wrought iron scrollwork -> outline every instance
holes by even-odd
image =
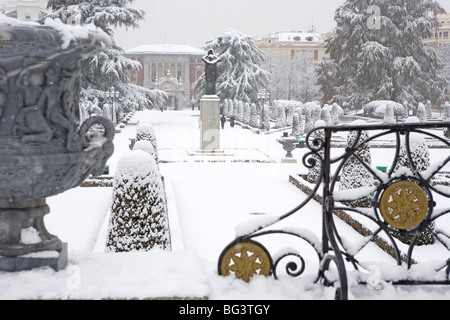
[[[443,230],[437,221],[447,215],[450,210],[446,205],[439,207],[439,203],[450,197],[450,187],[439,181],[440,176],[450,177],[444,170],[450,159],[450,141],[435,131],[450,127],[450,123],[405,123],[390,125],[351,125],[316,128],[307,135],[306,144],[309,150],[304,154],[303,165],[310,170],[316,169],[317,178],[310,182],[312,192],[295,208],[268,223],[255,228],[253,232],[237,237],[223,252],[219,260],[219,274],[228,275],[231,268],[236,275],[240,272],[236,262],[233,267],[221,268],[231,260],[236,248],[244,248],[249,244],[259,249],[250,249],[259,262],[257,271],[247,272],[244,278],[247,282],[253,275],[261,273],[279,278],[279,270],[292,277],[298,277],[304,274],[308,263],[301,251],[294,248],[285,249],[271,255],[269,250],[260,242],[254,242],[255,238],[261,239],[270,235],[292,236],[305,242],[314,249],[319,260],[315,282],[336,287],[336,298],[345,300],[348,296],[347,268],[353,268],[361,272],[360,280],[363,284],[372,269],[360,259],[360,254],[374,244],[392,256],[395,265],[408,268],[402,270],[405,277],[397,276],[387,279],[395,283],[407,284],[428,283],[449,284],[450,257],[435,265],[430,279],[414,278],[414,266],[424,260],[426,245],[420,248],[421,258],[416,261],[413,257],[413,251],[422,244],[419,239],[427,232],[433,240],[427,244],[436,242],[445,248],[445,253],[450,256],[450,231]],[[288,228],[276,229],[276,224],[294,215],[300,216],[309,202],[320,194],[322,201],[322,230],[321,239],[308,230]],[[345,191],[338,189],[343,168],[351,161],[357,162],[371,177],[372,185]],[[390,165],[383,171],[364,160],[359,151],[371,144],[376,146],[380,142],[391,150]],[[370,224],[370,228],[363,232],[356,230],[363,236],[360,240],[350,244],[336,222],[336,218],[341,212],[359,221]],[[414,159],[415,145],[420,139],[427,139],[437,145],[441,151],[439,160],[424,168]],[[333,135],[347,134],[349,138],[346,148],[336,148],[331,152]],[[368,198],[368,201],[356,201]]]

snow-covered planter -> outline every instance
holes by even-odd
[[[170,240],[169,227],[162,180],[156,163],[151,155],[141,150],[133,150],[122,156],[118,164],[114,181],[113,200],[107,238],[107,251],[112,252],[141,251],[147,251],[153,248],[158,248],[169,251],[171,247]]]
[[[59,21],[46,21],[44,26],[36,23],[25,23],[0,15],[0,104],[2,119],[0,123],[0,178],[1,182],[0,203],[0,271],[17,271],[49,266],[57,270],[64,269],[67,263],[67,245],[46,230],[43,217],[50,211],[45,199],[79,186],[90,174],[97,175],[102,174],[106,162],[113,152],[114,127],[109,120],[101,117],[91,117],[81,123],[79,104],[81,68],[79,61],[85,57],[96,54],[111,45],[110,38],[104,33],[86,28],[66,26]],[[36,236],[32,244],[21,239],[23,229],[31,230]],[[95,126],[103,127],[102,134],[91,134],[90,129]]]

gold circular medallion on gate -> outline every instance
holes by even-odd
[[[241,279],[247,282],[255,275],[260,275],[269,276],[271,269],[271,260],[269,256],[262,246],[261,246],[255,242],[245,242],[243,243],[239,243],[233,246],[226,251],[222,258],[220,265],[221,275],[228,276],[233,272],[236,278]]]
[[[379,207],[382,215],[386,222],[391,226],[398,229],[405,230],[413,228],[419,225],[425,218],[428,212],[429,206],[429,201],[426,193],[422,187],[415,183],[410,181],[400,181],[392,184],[385,189],[381,197]]]

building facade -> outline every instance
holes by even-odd
[[[157,89],[165,91],[168,96],[167,107],[177,110],[192,106],[192,101],[197,100],[197,93],[191,87],[204,72],[204,64],[202,59],[207,53],[199,49],[185,45],[159,44],[150,44],[141,46],[126,51],[125,56],[140,62],[142,67],[138,72],[130,75],[131,82],[137,85],[150,89]]]
[[[0,0],[0,9],[6,16],[10,17],[15,18],[22,21],[36,21],[43,18],[48,13],[47,6],[47,0]]]
[[[431,38],[425,39],[422,41],[435,49],[437,49],[444,44],[449,44],[450,42],[450,13],[446,13],[448,14],[441,14],[437,15],[437,19],[439,20],[439,25],[440,25],[435,31],[434,29],[433,35]]]
[[[432,47],[433,49],[438,50],[445,45],[450,46],[450,13],[440,14],[436,16],[439,21],[439,27],[434,30],[432,38],[425,39],[422,41]],[[450,82],[445,90],[445,99],[450,102]],[[447,65],[446,68],[450,68]]]
[[[307,54],[310,55],[314,62],[317,63],[325,59],[326,55],[325,40],[329,35],[329,34],[314,32],[288,31],[290,32],[278,32],[274,35],[269,35],[258,40],[256,45],[266,54],[271,54],[275,56],[281,56],[293,60],[297,53]]]

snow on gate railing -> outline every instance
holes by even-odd
[[[450,143],[445,136],[450,127],[450,123],[405,123],[390,125],[356,125],[316,128],[306,136],[306,144],[309,149],[303,158],[303,163],[308,169],[307,181],[298,176],[297,181],[309,195],[297,207],[281,216],[259,214],[253,221],[239,225],[236,229],[236,238],[222,251],[218,263],[219,275],[232,275],[247,282],[255,275],[261,275],[279,277],[279,269],[291,277],[309,277],[313,282],[336,287],[336,299],[348,299],[348,270],[354,269],[356,281],[374,287],[382,281],[388,281],[394,284],[449,284],[450,256],[450,207]],[[375,161],[384,163],[383,171],[373,160],[372,153],[376,154]],[[346,138],[346,146],[342,148],[342,138]]]

